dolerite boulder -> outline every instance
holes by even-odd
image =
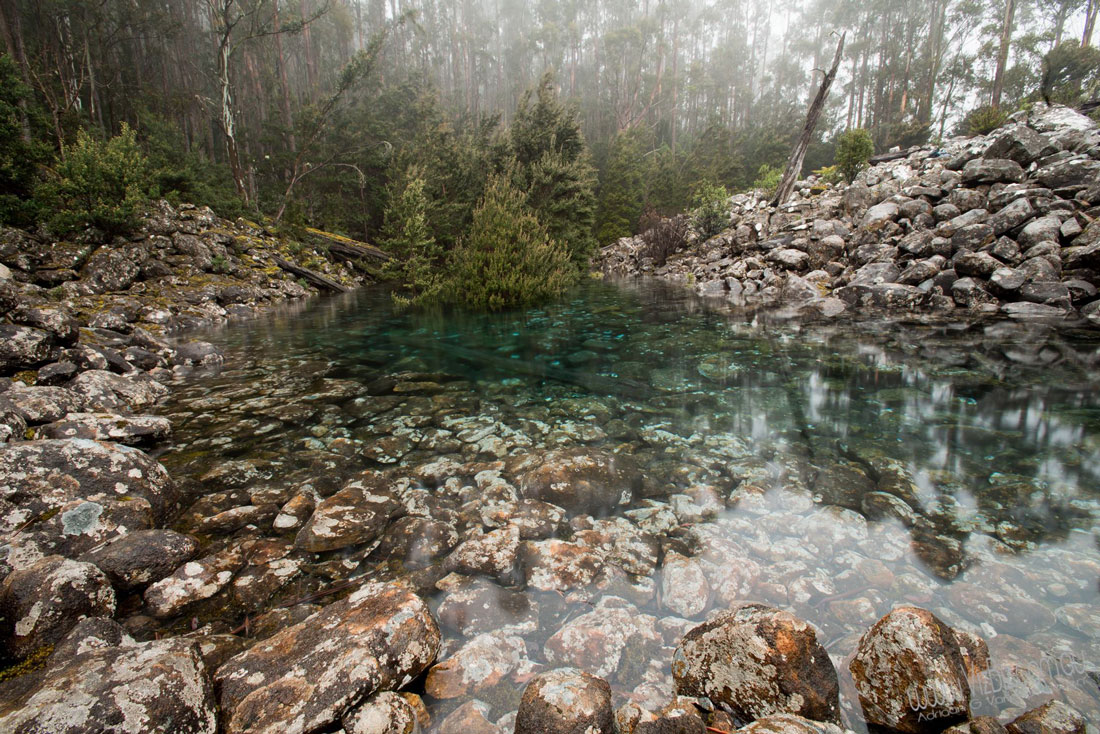
[[[26,695],[0,705],[0,730],[17,734],[48,732],[52,734],[89,734],[93,732],[115,732],[119,734],[215,734],[217,727],[213,694],[205,667],[194,642],[177,638],[137,644],[129,643],[92,650],[56,661],[52,659],[43,679]]]
[[[19,659],[44,646],[58,642],[83,618],[114,615],[116,599],[108,578],[95,566],[56,556],[49,556],[25,569],[14,571],[5,578],[0,590],[0,634],[6,654],[10,657]]]
[[[42,330],[28,327],[4,324],[0,324],[0,373],[7,373],[39,366],[50,360],[56,343],[52,334]]]
[[[166,529],[151,529],[134,531],[90,551],[80,559],[95,565],[106,574],[116,589],[126,592],[137,590],[166,577],[195,555],[199,546],[197,541],[190,536]]]
[[[38,429],[38,437],[56,439],[77,438],[106,441],[113,441],[132,446],[156,443],[165,439],[171,434],[171,425],[168,419],[157,416],[123,416],[106,413],[91,413],[71,412],[61,418]]]
[[[687,696],[706,697],[716,704],[727,706],[734,716],[745,722],[780,713],[789,713],[820,721],[839,723],[839,685],[837,675],[827,652],[818,641],[814,629],[807,623],[786,612],[759,604],[749,604],[718,616],[688,632],[675,651],[672,666],[677,692]]]
[[[8,560],[14,567],[23,567],[45,555],[56,553],[72,557],[125,532],[163,522],[178,500],[176,486],[162,466],[138,450],[110,443],[73,439],[10,443],[0,447],[0,532],[12,535],[17,527],[22,529],[14,538]]]
[[[424,703],[414,694],[400,694],[387,691],[373,696],[354,711],[343,718],[343,729],[346,734],[417,734],[428,729],[430,722]]]
[[[83,397],[73,391],[59,387],[35,386],[30,387],[17,383],[0,396],[0,401],[10,406],[24,418],[27,423],[33,425],[57,421],[69,413],[82,410],[85,403]]]
[[[1020,164],[1015,161],[1006,159],[980,158],[968,162],[962,170],[962,181],[967,184],[973,184],[1007,182],[1009,183],[1022,181],[1024,177],[1024,171]]]
[[[546,641],[544,653],[551,664],[562,666],[574,666],[604,677],[632,680],[639,677],[651,660],[658,656],[662,640],[655,617],[642,613],[637,607],[618,597],[604,596],[592,611],[573,618]]]
[[[849,730],[843,729],[838,725],[826,722],[815,721],[791,714],[776,714],[755,721],[748,725],[737,730],[737,734],[850,734]]]
[[[517,557],[520,544],[520,534],[518,528],[510,525],[481,535],[469,538],[457,546],[444,562],[444,569],[470,575],[484,575],[507,581],[517,573]]]
[[[1007,734],[1085,734],[1087,730],[1085,718],[1079,713],[1061,701],[1053,700],[1048,703],[1026,712],[1015,719],[1006,726]]]
[[[346,484],[340,491],[320,502],[316,507],[310,519],[297,535],[295,543],[299,548],[311,552],[323,552],[373,542],[381,536],[391,520],[402,514],[403,508],[393,493],[389,481],[381,474],[367,472]]]
[[[138,277],[142,258],[133,257],[135,251],[125,252],[105,249],[101,249],[91,256],[81,272],[83,282],[89,293],[94,294],[123,291],[130,287]]]
[[[635,463],[628,457],[590,449],[581,448],[550,451],[544,454],[534,454],[521,459],[515,470],[519,473],[518,486],[524,497],[554,504],[574,514],[607,515],[615,508],[631,501],[641,482],[641,476]]]
[[[283,630],[223,664],[215,673],[227,734],[299,734],[316,731],[336,723],[351,707],[377,691],[398,689],[419,675],[435,659],[440,647],[440,634],[425,602],[405,587],[398,584],[369,583],[346,598],[328,606],[303,622]]]
[[[68,388],[84,396],[87,410],[111,413],[130,411],[141,411],[153,406],[169,392],[167,388],[147,375],[139,374],[125,377],[105,370],[91,370],[80,374],[67,384]]]
[[[13,310],[9,315],[9,319],[15,324],[39,329],[52,335],[58,344],[67,345],[74,343],[77,339],[79,334],[79,324],[73,316],[61,307],[34,307],[23,305]]]
[[[909,734],[937,732],[969,717],[970,690],[963,658],[954,632],[929,611],[914,607],[898,607],[878,621],[860,640],[850,668],[867,723]]]
[[[146,589],[144,596],[149,613],[158,619],[167,619],[183,613],[191,605],[209,599],[225,588],[244,564],[242,552],[235,546],[197,560],[185,563],[172,574],[154,583]]]
[[[528,684],[523,693],[515,724],[515,734],[612,734],[615,730],[615,721],[611,703],[611,690],[607,682],[573,668],[564,668],[543,673],[535,678]]]
[[[628,703],[615,711],[619,734],[706,734],[707,728],[701,714],[701,710],[694,699],[678,696],[658,711],[654,712],[645,709],[635,702]]]

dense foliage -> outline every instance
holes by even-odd
[[[50,229],[56,234],[65,235],[80,232],[89,227],[99,230],[109,237],[130,232],[139,224],[142,208],[149,199],[151,182],[147,160],[137,143],[135,132],[124,123],[120,134],[106,141],[98,140],[83,130],[78,132],[75,144],[63,146],[51,177],[41,188],[40,199],[51,205]]]
[[[729,201],[730,195],[724,186],[719,185],[704,181],[695,195],[691,221],[692,226],[705,238],[709,238],[723,231],[729,224],[730,218]]]
[[[874,152],[874,143],[869,131],[861,129],[850,129],[840,134],[837,138],[836,143],[835,164],[840,173],[846,181],[851,182],[867,165]]]

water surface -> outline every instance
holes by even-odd
[[[436,721],[472,697],[485,702],[488,717],[507,726],[524,681],[544,666],[598,661],[618,698],[658,709],[672,694],[669,663],[678,636],[716,610],[750,599],[786,608],[813,623],[840,671],[847,726],[865,729],[845,669],[860,635],[892,607],[905,603],[927,607],[957,629],[980,635],[990,643],[990,671],[973,678],[975,713],[1012,713],[1056,695],[1098,721],[1097,687],[1087,673],[1100,667],[1098,513],[1100,509],[1100,337],[1019,324],[809,323],[742,315],[655,283],[617,287],[590,283],[555,305],[520,313],[442,316],[395,312],[385,291],[369,289],[207,334],[227,351],[222,371],[184,376],[163,409],[175,426],[174,442],[160,457],[176,477],[213,496],[183,520],[263,498],[282,502],[306,485],[324,496],[364,469],[385,471],[409,489],[431,493],[459,537],[493,528],[483,507],[493,483],[473,471],[496,468],[507,484],[509,461],[557,448],[586,447],[632,458],[645,478],[632,502],[603,518],[572,517],[559,536],[603,534],[621,549],[642,538],[653,555],[601,551],[607,564],[596,583],[562,593],[526,589],[521,578],[472,581],[445,575],[438,563],[400,554],[388,543],[304,558],[300,570],[259,609],[244,609],[227,599],[200,609],[193,623],[224,631],[273,608],[328,601],[327,592],[352,577],[408,578],[446,610],[473,592],[500,605],[481,621],[445,626],[444,658],[479,633],[495,634],[501,675],[455,699],[427,699]],[[293,541],[294,531],[278,534],[267,523],[214,537],[215,545],[263,535]],[[624,608],[635,641],[624,644],[611,633]],[[551,637],[566,627],[587,644],[587,654]]]

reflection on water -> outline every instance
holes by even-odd
[[[352,575],[403,576],[432,593],[455,661],[489,659],[496,673],[470,685],[428,688],[437,718],[472,697],[483,701],[507,724],[523,682],[542,666],[581,663],[609,679],[619,697],[657,708],[671,695],[669,660],[678,637],[713,610],[751,599],[781,606],[816,624],[841,673],[862,632],[899,602],[925,605],[954,627],[988,639],[993,668],[974,682],[976,713],[998,713],[1058,695],[1097,721],[1100,711],[1087,671],[1100,668],[1100,614],[1096,607],[1100,560],[1095,533],[1100,497],[1100,398],[1095,390],[1100,338],[1002,322],[967,327],[916,323],[820,324],[743,318],[649,283],[627,288],[587,285],[561,304],[520,314],[449,316],[393,313],[385,292],[364,291],[211,335],[228,350],[223,372],[185,378],[165,408],[176,427],[175,443],[160,459],[209,494],[183,522],[264,496],[284,503],[308,486],[324,497],[364,468],[387,471],[410,496],[426,495],[422,520],[399,522],[379,546],[303,555],[302,573],[267,600],[273,608]],[[515,490],[514,457],[578,446],[629,456],[642,474],[633,502],[605,518],[569,517],[551,533],[592,554],[600,570],[590,582],[542,592],[513,575],[497,581],[450,576],[424,558],[454,545],[443,536],[475,536],[505,523],[488,505]],[[260,533],[293,541],[293,529],[281,535],[268,528],[243,528],[217,542],[231,543]],[[224,601],[207,612],[234,627],[244,612]],[[862,730],[855,696],[842,686],[848,726]],[[393,538],[431,531],[417,553]]]

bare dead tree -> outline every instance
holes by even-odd
[[[809,109],[802,133],[792,153],[785,171],[772,202],[776,207],[784,204],[789,197],[800,174],[808,147],[819,119],[823,111],[831,87],[837,75],[842,58],[846,35],[842,34],[836,51],[831,69],[825,74],[820,87]]]

